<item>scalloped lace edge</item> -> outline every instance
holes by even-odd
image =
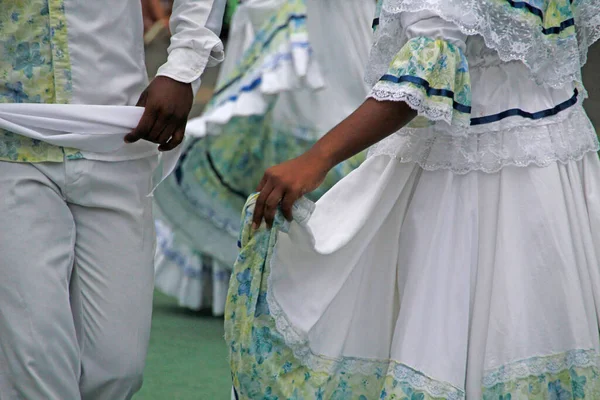
[[[581,160],[588,152],[599,151],[600,145],[594,128],[582,107],[577,107],[567,120],[548,125],[525,125],[504,130],[487,132],[465,136],[453,136],[437,132],[431,128],[420,129],[416,128],[407,128],[384,139],[370,148],[367,157],[384,155],[398,160],[403,163],[415,163],[426,171],[449,170],[457,174],[465,174],[475,170],[493,174],[507,166],[527,167],[533,165],[540,167],[545,167],[556,161],[563,163]]]
[[[372,98],[378,101],[385,101],[404,102],[419,115],[424,117],[432,121],[442,121],[451,126],[454,118],[454,110],[452,106],[435,102],[420,89],[404,85],[394,88],[383,82],[379,82],[371,91],[368,97]],[[466,128],[468,123],[458,120],[460,125]]]

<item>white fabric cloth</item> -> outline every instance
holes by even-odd
[[[144,111],[142,107],[114,106],[68,105],[56,104],[0,104],[0,128],[34,139],[50,143],[54,145],[80,149],[86,159],[95,159],[89,154],[113,154],[121,149],[136,145],[124,143],[124,138],[138,123]],[[182,150],[182,145],[177,148],[160,155],[162,159],[162,175],[157,187],[174,169]],[[151,155],[139,154],[137,158],[147,157],[157,153],[157,145],[147,142],[146,147],[155,147]]]
[[[71,70],[67,71],[56,71],[56,74],[70,74],[72,78],[71,104],[112,105],[135,105],[148,82],[144,56],[143,29],[141,2],[136,0],[81,1],[74,0],[65,0],[65,10],[68,27],[68,45]],[[210,28],[219,31],[225,0],[175,0],[171,20],[171,44],[167,63],[159,69],[158,75],[168,76],[178,81],[192,84],[194,92],[198,90],[201,76],[206,66],[218,64],[223,58],[223,47],[218,36]],[[158,153],[155,145],[140,142],[111,153],[87,153],[86,158],[90,159],[115,161],[139,158]]]
[[[155,166],[156,158],[150,158],[120,162],[104,162],[88,160],[67,160],[63,163],[20,163],[0,162],[0,223],[4,228],[0,234],[0,395],[3,400],[35,399],[56,400],[129,400],[141,385],[151,320],[153,288],[153,262],[155,239],[152,214],[152,202],[146,195],[151,187],[151,171]]]
[[[583,349],[600,355],[599,317],[600,297],[600,168],[595,131],[578,102],[552,117],[537,119],[517,116],[453,132],[442,122],[430,128],[403,130],[373,147],[369,159],[317,201],[312,217],[304,224],[292,223],[288,233],[279,232],[271,264],[268,299],[269,308],[280,334],[299,360],[315,372],[330,373],[331,360],[348,360],[348,372],[379,373],[371,361],[394,360],[439,383],[444,382],[465,393],[467,399],[480,399],[488,378],[512,380],[552,372],[552,360],[534,372],[527,367],[536,357],[553,356]],[[473,115],[479,117],[517,108],[533,113],[554,106],[574,95],[574,84],[555,89],[532,83],[527,68],[518,62],[504,63],[475,36],[467,38],[467,52],[473,84]],[[418,29],[418,35],[436,37],[441,27],[436,22],[434,30]],[[424,389],[429,394],[435,393],[434,387]]]
[[[479,172],[457,175],[445,170],[429,171],[384,155],[373,156],[320,199],[306,225],[292,223],[288,234],[279,233],[271,266],[269,307],[284,338],[303,362],[315,371],[324,370],[318,359],[354,359],[359,369],[363,360],[396,360],[439,382],[446,382],[466,391],[466,399],[480,399],[484,373],[515,362],[580,349],[600,351],[598,308],[600,288],[598,248],[600,241],[600,159],[591,151],[580,161],[554,163],[546,168],[509,166],[494,174]]]

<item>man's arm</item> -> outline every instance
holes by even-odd
[[[194,96],[200,86],[200,78],[206,67],[216,65],[224,59],[223,46],[218,36],[221,26],[226,3],[226,0],[175,0],[170,22],[172,35],[167,62],[158,69],[157,76],[142,94],[137,105],[145,107],[145,111],[138,125],[125,139],[129,144],[142,139],[160,144],[159,150],[164,151],[172,150],[183,141],[187,119],[193,103]]]

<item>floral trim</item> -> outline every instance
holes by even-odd
[[[481,35],[489,48],[496,50],[503,61],[519,60],[525,63],[538,83],[556,87],[575,81],[581,82],[581,68],[587,58],[587,50],[600,36],[600,1],[592,0],[588,2],[564,0],[546,0],[533,2],[501,0],[384,0],[379,21],[373,55],[374,60],[380,62],[383,54],[390,56],[397,50],[401,35],[399,35],[399,13],[428,10],[435,12],[442,18],[455,24],[467,35]],[[370,81],[381,71],[381,66],[376,62],[372,68]]]
[[[455,45],[443,40],[436,40],[424,37],[412,38],[406,43],[392,61],[387,72],[372,89],[370,96],[378,100],[404,101],[412,108],[418,111],[419,115],[433,121],[443,120],[450,125],[465,126],[470,125],[471,101],[470,78],[467,59],[461,49]]]
[[[563,400],[586,399],[599,399],[600,395],[599,354],[593,349],[586,350],[576,349],[564,353],[547,356],[534,357],[503,366],[495,370],[487,372],[483,380],[483,400],[510,400],[514,399],[543,400],[550,399]]]
[[[563,371],[573,368],[580,368],[597,367],[599,364],[599,356],[595,350],[587,350],[577,349],[563,353],[547,356],[534,357],[527,359],[518,361],[486,372],[483,379],[483,387],[490,388],[501,383],[505,383],[521,379],[525,379],[531,376],[539,376],[545,374],[558,374]]]

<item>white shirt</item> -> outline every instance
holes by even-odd
[[[71,103],[95,105],[135,105],[148,83],[145,62],[141,0],[64,0],[68,32],[68,48],[70,57],[72,85]],[[172,35],[168,61],[159,70],[157,75],[166,76],[181,82],[191,83],[194,93],[199,89],[201,76],[206,67],[218,64],[224,57],[222,44],[218,36],[227,0],[175,0],[170,23]],[[101,160],[120,160],[138,158],[157,153],[157,146],[151,142],[141,141],[109,154],[84,153],[85,158]]]

